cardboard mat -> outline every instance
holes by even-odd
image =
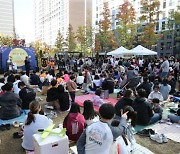
[[[168,138],[176,142],[179,142],[180,144],[180,125],[178,124],[172,124],[170,125],[162,123],[164,124],[159,124],[159,123],[151,127],[150,128],[154,130],[156,130],[154,131],[160,134],[164,134]]]

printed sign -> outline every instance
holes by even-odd
[[[24,65],[24,61],[26,57],[27,56],[28,56],[27,52],[23,49],[19,48],[14,48],[16,49],[11,50],[9,56],[11,57],[12,61],[12,63],[17,65],[18,66],[23,66]]]
[[[41,67],[43,68],[47,68],[48,66],[48,58],[41,58]]]

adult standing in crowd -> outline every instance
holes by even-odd
[[[87,65],[85,68],[84,66],[85,75],[84,73],[84,78],[83,89],[85,92],[86,94],[87,92],[87,86],[92,83],[92,80],[91,75],[89,71]]]
[[[26,75],[29,76],[30,66],[30,61],[27,55],[24,62],[25,62]]]
[[[162,62],[161,67],[162,75],[161,73],[162,78],[166,78],[168,76],[169,70],[169,63],[168,58],[166,55],[164,58],[163,64]]]

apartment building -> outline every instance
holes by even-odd
[[[49,1],[41,0],[34,0],[34,7],[35,27],[35,40],[39,40],[40,41],[45,42],[49,45],[54,46],[57,37],[58,31],[59,29],[64,38],[66,38],[68,31],[69,24],[71,24],[73,28],[73,30],[75,33],[79,25],[80,26],[85,26],[88,18],[91,18],[91,10],[92,4],[91,6],[92,1],[90,0],[47,0]]]
[[[157,45],[157,46],[154,47],[154,50],[158,52],[159,56],[162,56],[176,54],[180,51],[180,42],[176,41],[175,40],[175,36],[176,35],[180,36],[179,28],[174,26],[173,29],[177,29],[177,33],[175,34],[173,33],[173,32],[167,35],[165,32],[170,29],[166,26],[171,13],[172,12],[177,10],[177,6],[180,6],[180,0],[160,0],[160,8],[161,13],[159,16],[159,20],[155,30],[158,33],[162,33],[163,35],[162,39],[160,39]],[[116,14],[117,14],[119,10],[119,6],[123,4],[124,2],[124,0],[93,0],[92,7],[92,25],[97,31],[98,27],[98,24],[102,19],[103,4],[104,2],[108,2],[110,11],[111,19],[113,24],[112,26],[112,30],[114,30],[117,28],[118,24],[117,20],[116,19]],[[136,12],[136,18],[138,19],[141,15],[141,11],[142,7],[140,1],[141,0],[129,0],[133,5],[134,8]]]
[[[9,35],[9,36],[13,36],[14,24],[14,1],[12,0],[0,0],[0,33],[4,35],[4,36]]]

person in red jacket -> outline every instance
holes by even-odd
[[[85,121],[84,117],[80,112],[80,108],[78,104],[73,102],[72,103],[71,108],[68,114],[65,118],[63,124],[63,128],[66,128],[67,129],[66,133],[70,141],[71,140],[76,142],[79,138],[83,131],[85,126]]]

